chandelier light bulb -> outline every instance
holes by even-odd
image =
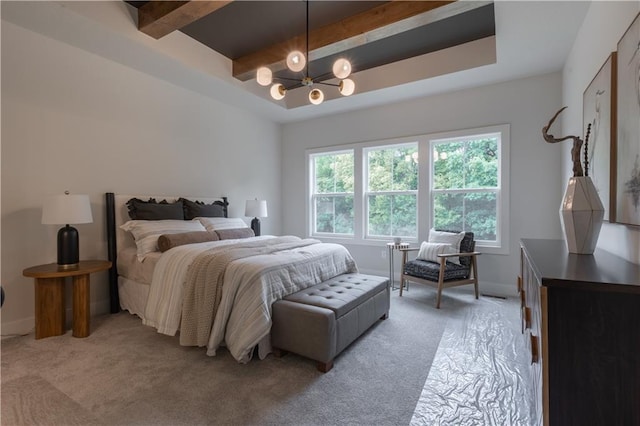
[[[355,84],[353,80],[346,78],[348,79],[341,80],[339,86],[339,92],[344,96],[349,96],[353,94],[355,90]]]
[[[352,68],[350,63],[347,59],[341,58],[334,62],[332,70],[335,76],[340,79],[343,79],[347,77],[351,74]]]
[[[314,89],[310,91],[309,96],[309,100],[312,104],[317,105],[321,104],[322,103],[324,99],[324,95],[322,91],[318,89]]]
[[[282,84],[278,83],[271,86],[270,93],[272,98],[276,100],[280,100],[284,98],[286,93],[286,89]]]
[[[261,67],[257,69],[256,75],[256,79],[258,83],[262,86],[267,86],[271,84],[273,79],[272,78],[272,72],[269,68],[265,67]]]
[[[286,59],[286,64],[288,68],[292,71],[297,72],[302,71],[305,67],[306,63],[306,59],[303,53],[296,50],[289,53]]]

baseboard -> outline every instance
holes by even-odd
[[[18,335],[26,335],[35,332],[35,316],[32,316],[14,321],[2,322],[0,332],[3,338],[12,337]],[[105,314],[110,312],[110,303],[108,299],[91,303],[90,307],[91,317],[95,316]],[[73,316],[72,306],[66,306],[66,325],[67,329],[70,329]]]
[[[484,295],[490,296],[507,297],[517,297],[517,287],[513,284],[504,284],[488,282],[484,282],[480,279],[479,284],[480,293]]]
[[[27,318],[22,319],[8,322],[2,322],[0,332],[3,338],[13,337],[19,335],[26,335],[35,332],[35,318],[36,317],[32,316]]]
[[[479,290],[482,295],[502,297],[517,297],[517,287],[513,284],[504,284],[484,281],[480,279],[479,284]],[[388,270],[380,270],[360,269],[360,272],[364,274],[380,276],[389,276]],[[472,292],[472,286],[467,287],[462,285],[459,289],[464,289],[468,288]],[[399,275],[396,276],[396,281],[399,281]]]

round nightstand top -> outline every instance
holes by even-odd
[[[104,260],[82,260],[77,265],[69,267],[63,267],[55,263],[34,266],[23,270],[23,275],[27,277],[40,278],[46,278],[67,277],[92,273],[109,269],[111,266],[111,262]]]

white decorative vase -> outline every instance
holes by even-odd
[[[560,211],[561,221],[569,252],[579,254],[593,254],[598,239],[604,216],[604,207],[599,197],[596,189],[590,177],[586,176],[570,178],[565,193]]]

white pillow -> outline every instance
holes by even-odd
[[[416,258],[427,261],[435,262],[439,263],[441,261],[437,256],[441,254],[445,254],[450,252],[451,248],[449,244],[443,243],[438,243],[422,242],[418,254]]]
[[[137,258],[141,263],[149,253],[159,251],[157,243],[160,235],[167,234],[174,234],[195,231],[205,231],[204,225],[197,221],[171,220],[131,220],[120,226],[120,228],[132,234],[137,247]]]
[[[451,250],[449,253],[460,253],[460,244],[465,235],[465,232],[455,233],[450,232],[438,231],[431,229],[429,233],[428,241],[434,243],[443,243],[451,245]],[[458,256],[446,258],[449,261],[457,264],[461,264]]]
[[[198,217],[193,220],[198,221],[205,227],[207,231],[212,232],[218,230],[233,229],[244,228],[248,228],[247,224],[240,218],[209,217]]]

